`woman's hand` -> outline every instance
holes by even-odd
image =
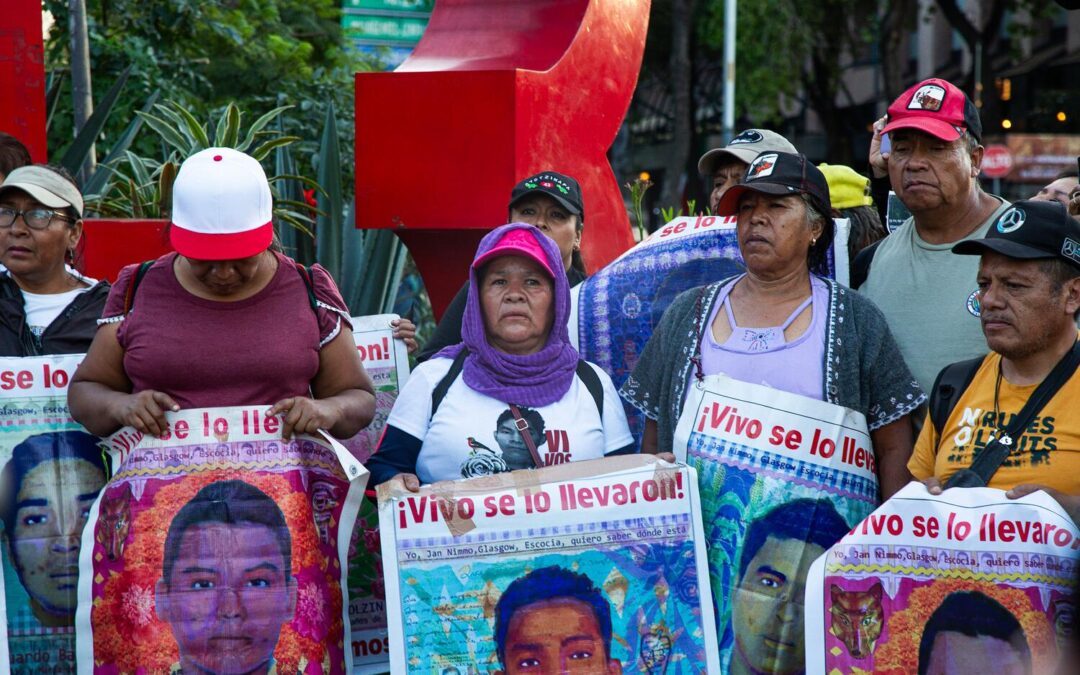
[[[657,458],[670,463],[675,463],[677,462],[676,458],[674,454],[669,452],[662,452],[660,453],[655,453]]]
[[[881,178],[888,174],[888,164],[889,152],[881,152],[882,137],[881,130],[885,127],[887,120],[887,116],[884,116],[873,123],[873,134],[870,146],[869,157],[869,161],[874,177]]]
[[[392,484],[395,488],[404,490],[415,493],[419,491],[420,485],[418,478],[415,474],[402,472],[395,475],[386,482]]]
[[[404,318],[391,320],[390,324],[393,329],[393,335],[394,339],[401,339],[405,344],[410,355],[418,350],[418,344],[415,338],[416,332],[416,326],[411,320]]]
[[[270,408],[268,415],[284,414],[282,433],[283,439],[288,440],[295,434],[315,434],[321,429],[330,431],[340,420],[340,412],[337,406],[329,402],[305,397],[290,397],[276,403]]]
[[[165,393],[152,390],[145,390],[138,393],[125,395],[117,398],[114,403],[115,409],[114,416],[125,426],[130,426],[143,433],[157,437],[161,436],[170,428],[164,414],[166,410],[174,412],[181,410],[179,405]]]

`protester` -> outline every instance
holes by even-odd
[[[847,218],[849,225],[849,231],[847,247],[849,261],[853,261],[859,252],[884,238],[887,234],[870,193],[870,180],[847,166],[822,163],[819,167],[828,182],[833,218]],[[856,283],[852,282],[851,287],[858,287]]]
[[[1057,201],[1068,209],[1071,194],[1080,186],[1080,182],[1076,172],[1071,170],[1067,170],[1060,173],[1055,180],[1043,187],[1033,196],[1030,199],[1034,201]]]
[[[984,238],[957,243],[954,252],[979,257],[978,281],[982,328],[990,354],[945,370],[962,373],[957,378],[942,374],[931,395],[930,412],[908,467],[916,478],[926,481],[935,493],[957,472],[971,466],[975,456],[985,455],[992,435],[1010,450],[998,467],[991,467],[988,486],[1006,490],[1017,488],[1009,496],[1019,496],[1044,487],[1058,491],[1059,500],[1076,517],[1080,500],[1080,431],[1075,422],[1075,402],[1080,395],[1080,378],[1065,358],[1078,350],[1076,318],[1080,313],[1080,227],[1057,202],[1019,201],[1001,215]],[[1019,431],[1007,429],[1058,363],[1063,362],[1065,381]],[[941,408],[944,396],[949,406]]]
[[[463,343],[445,349],[412,373],[391,411],[380,447],[367,464],[373,485],[394,478],[413,491],[422,483],[472,477],[506,471],[627,453],[635,450],[620,401],[609,376],[597,367],[580,360],[568,337],[569,287],[557,244],[532,225],[514,223],[497,228],[482,239],[470,270],[468,298],[462,325]],[[514,424],[505,425],[507,409]]]
[[[721,199],[726,191],[741,181],[749,164],[760,154],[767,151],[797,153],[796,149],[786,138],[770,130],[753,128],[739,132],[724,148],[715,148],[706,152],[698,161],[698,172],[709,181],[709,206],[711,213],[716,214]]]
[[[953,257],[950,247],[960,240],[980,238],[1008,203],[983,191],[977,180],[983,156],[982,129],[977,109],[960,89],[941,79],[928,79],[910,88],[890,105],[887,116],[875,123],[869,161],[875,176],[888,174],[893,190],[913,216],[876,247],[865,250],[853,267],[869,267],[866,281],[858,290],[875,303],[886,317],[903,356],[923,388],[928,390],[937,372],[947,363],[981,354],[984,348],[976,316],[975,262]],[[890,134],[891,152],[881,153],[882,134]]]
[[[647,416],[642,452],[672,452],[675,427],[682,412],[686,394],[695,379],[722,372],[736,380],[757,383],[858,411],[865,414],[873,441],[882,498],[887,498],[911,478],[905,466],[912,444],[911,412],[926,398],[907,368],[879,311],[869,302],[834,282],[809,272],[824,258],[834,235],[826,177],[802,156],[784,153],[763,153],[750,165],[743,183],[728,191],[719,205],[719,215],[738,215],[738,243],[747,268],[746,274],[686,292],[675,299],[647,344],[635,368],[620,393]]]
[[[83,353],[89,348],[109,292],[109,283],[85,277],[71,267],[83,230],[83,199],[73,180],[62,168],[43,165],[31,165],[14,168],[0,187],[0,262],[7,268],[0,276],[0,356],[30,356],[44,354]]]
[[[272,197],[263,169],[255,159],[229,148],[211,148],[192,155],[181,166],[174,184],[170,238],[175,250],[151,263],[124,267],[111,292],[100,327],[68,390],[71,415],[93,433],[104,436],[127,424],[144,433],[159,435],[166,429],[164,411],[195,407],[272,404],[270,414],[284,413],[283,437],[325,429],[339,438],[349,438],[370,422],[374,413],[373,387],[355,348],[347,311],[331,276],[321,267],[304,268],[272,249]]]
[[[548,170],[522,180],[512,190],[509,205],[509,221],[534,225],[556,242],[569,284],[573,287],[585,280],[587,273],[580,252],[581,239],[585,218],[582,192],[577,181],[568,175]],[[462,320],[467,303],[469,283],[465,283],[448,306],[436,328],[435,332],[418,355],[417,362],[426,361],[445,348],[460,343],[462,339]]]
[[[28,149],[15,137],[0,131],[0,183],[4,182],[7,175],[17,168],[31,164],[32,160]]]

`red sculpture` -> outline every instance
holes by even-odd
[[[40,0],[4,0],[0,25],[0,91],[4,92],[5,105],[0,105],[0,130],[17,138],[28,148],[35,163],[47,160],[46,133],[45,78],[42,30],[42,8]]]
[[[553,169],[576,177],[582,186],[586,211],[582,253],[590,271],[605,265],[633,244],[623,199],[606,156],[628,108],[637,80],[645,41],[649,9],[648,0],[439,0],[424,35],[411,56],[393,73],[359,73],[356,78],[356,171],[357,227],[395,229],[416,260],[436,312],[440,314],[466,278],[468,264],[482,235],[506,220],[509,191],[518,180],[541,169]]]

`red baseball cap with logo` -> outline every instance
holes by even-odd
[[[881,133],[888,133],[894,130],[909,128],[919,130],[946,141],[957,140],[966,131],[970,132],[977,140],[981,141],[982,128],[978,110],[963,91],[943,79],[931,78],[918,83],[906,91],[888,107],[887,122]]]

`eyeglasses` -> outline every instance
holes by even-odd
[[[71,222],[70,218],[53,210],[45,208],[35,208],[23,210],[0,206],[0,228],[6,229],[12,227],[16,218],[21,215],[26,225],[30,228],[36,230],[46,229],[55,218]]]

